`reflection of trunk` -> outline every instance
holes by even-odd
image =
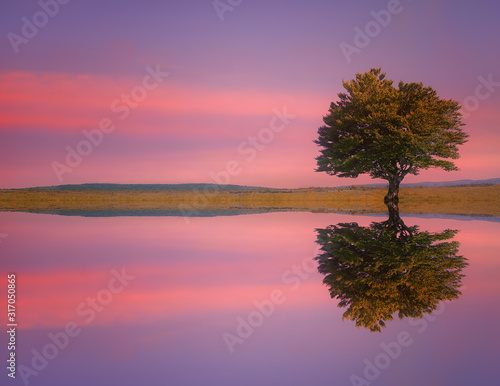
[[[383,223],[387,228],[394,236],[396,240],[399,239],[404,240],[408,237],[412,237],[412,231],[411,227],[407,227],[403,221],[400,217],[399,212],[399,208],[397,202],[393,201],[390,201],[386,203],[388,210],[389,217],[387,221]]]
[[[397,204],[399,200],[398,196],[399,192],[399,186],[402,179],[398,176],[394,176],[388,180],[389,184],[389,189],[387,194],[384,198],[384,202],[387,204],[388,203],[393,203]]]

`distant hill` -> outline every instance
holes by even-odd
[[[451,181],[435,182],[411,183],[406,184],[402,184],[402,186],[445,186],[468,185],[485,185],[496,184],[500,183],[500,178],[492,178],[494,179],[478,180],[469,180],[471,179]]]
[[[401,186],[414,187],[420,186],[427,187],[453,186],[462,185],[485,185],[496,184],[500,183],[500,178],[492,178],[494,179],[478,180],[473,180],[469,179],[452,181],[432,182],[406,183],[401,183]],[[366,184],[361,186],[365,186],[382,187],[387,186],[387,184],[381,183],[375,184]]]
[[[205,191],[215,191],[219,190],[228,191],[250,191],[261,190],[284,191],[291,191],[295,189],[283,189],[253,186],[231,185],[221,185],[210,183],[195,183],[173,184],[123,184],[101,183],[87,183],[85,184],[72,184],[53,186],[47,186],[18,189],[21,190],[27,189],[48,190],[91,190],[114,191],[149,191]],[[414,186],[433,187],[447,186],[468,185],[487,185],[500,183],[500,178],[482,180],[471,180],[469,179],[463,180],[436,182],[406,183],[402,183],[401,186],[416,187]],[[358,186],[379,187],[383,187],[388,185],[383,183],[376,183],[374,184],[366,184]],[[354,186],[354,184],[341,186],[338,188]]]
[[[47,186],[19,189],[22,190],[26,189],[49,190],[96,190],[109,191],[107,190],[120,191],[148,190],[157,191],[187,191],[202,190],[213,191],[217,190],[234,191],[261,190],[268,188],[261,187],[234,185],[221,185],[209,183],[197,183],[175,184],[124,184],[102,183],[86,183],[84,184],[70,184],[54,186]]]

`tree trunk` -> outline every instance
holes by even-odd
[[[393,203],[397,205],[399,201],[398,195],[399,193],[399,186],[402,179],[401,179],[397,176],[393,177],[388,180],[389,184],[389,189],[387,194],[384,198],[384,202],[387,204],[388,203]]]
[[[398,227],[401,222],[399,211],[398,203],[393,201],[387,201],[386,204],[389,214],[388,224],[389,226]]]

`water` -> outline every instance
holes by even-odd
[[[282,212],[185,219],[181,217],[87,217],[21,213],[0,213],[0,232],[7,235],[0,244],[2,277],[12,272],[17,273],[17,379],[5,381],[7,370],[3,369],[2,384],[35,385],[382,385],[482,385],[498,383],[500,295],[499,223],[491,219],[402,217],[407,227],[417,225],[420,231],[439,232],[449,228],[461,230],[453,239],[460,242],[459,254],[467,258],[469,265],[462,269],[461,296],[454,300],[440,303],[435,312],[420,319],[403,318],[387,322],[381,333],[373,333],[341,317],[347,308],[337,308],[338,299],[332,299],[318,268],[317,230],[334,224],[355,222],[362,227],[385,220],[384,216]],[[0,347],[6,359],[8,334],[3,333]],[[6,294],[7,280],[2,280],[2,293]],[[7,310],[4,294],[0,309]],[[2,321],[6,324],[6,311],[2,311]]]

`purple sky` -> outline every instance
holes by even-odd
[[[331,102],[341,90],[341,81],[373,67],[381,67],[390,79],[421,82],[436,89],[441,97],[454,99],[465,104],[465,128],[471,140],[461,149],[462,158],[456,162],[462,171],[451,173],[438,170],[423,171],[420,176],[406,178],[405,182],[495,178],[500,176],[499,136],[500,62],[498,47],[500,4],[492,0],[480,2],[424,1],[262,1],[222,2],[227,11],[218,14],[212,1],[69,1],[65,5],[46,0],[49,16],[36,1],[11,1],[0,4],[0,188],[94,182],[141,183],[219,182],[277,187],[332,186],[371,182],[370,178],[342,179],[314,172],[318,148],[313,141]],[[103,134],[99,126],[108,118],[115,130]],[[356,39],[359,29],[372,35]],[[340,47],[351,46],[351,54],[346,56]],[[277,118],[276,111],[295,118]],[[166,75],[149,76],[154,69]],[[84,133],[94,133],[92,144]],[[123,98],[132,92],[128,102]]]

